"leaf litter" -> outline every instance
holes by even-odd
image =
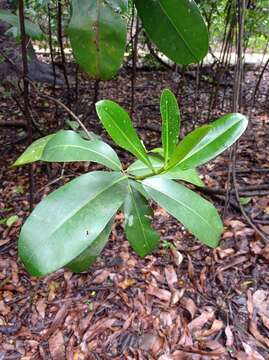
[[[9,166],[22,150],[24,145],[19,144],[4,152],[0,160],[1,164],[0,180],[1,184],[0,215],[7,219],[14,215],[18,220],[9,227],[0,223],[0,359],[50,359],[55,360],[114,359],[202,360],[213,359],[260,360],[269,358],[269,277],[268,273],[269,245],[262,242],[234,208],[230,208],[225,220],[225,230],[220,247],[213,251],[201,245],[160,208],[155,208],[156,219],[153,224],[161,233],[165,245],[144,259],[138,258],[130,248],[123,236],[123,216],[118,216],[107,247],[92,268],[80,275],[61,270],[42,279],[30,278],[17,260],[17,239],[22,221],[28,214],[27,188],[28,180],[26,168],[13,170]],[[158,95],[163,87],[174,86],[169,72],[147,72],[139,71],[136,96],[137,112],[136,124],[146,145],[157,146],[158,134],[146,127],[159,126]],[[258,168],[269,168],[268,157],[264,149],[268,147],[269,124],[261,107],[256,112],[253,124],[256,140],[254,152],[250,131],[241,141],[239,150],[240,158],[239,167],[250,170],[244,173],[238,173],[238,181],[242,187],[266,182],[266,173],[256,173],[251,171],[253,164]],[[36,203],[59,185],[73,178],[75,173],[82,173],[96,167],[88,164],[74,164],[66,166],[65,177],[61,178],[62,168],[56,164],[52,165],[48,174],[46,167],[40,164],[34,164],[36,183]],[[202,177],[208,187],[224,189],[229,156],[225,155],[201,169]],[[252,219],[261,223],[260,228],[268,233],[268,197],[252,197],[245,207]],[[122,73],[117,80],[113,80],[110,87],[101,86],[100,97],[112,98],[124,105],[129,89],[126,80],[129,74]],[[180,97],[184,132],[189,131],[193,125],[187,121],[193,116],[191,100]],[[0,136],[0,140],[12,139],[18,135],[14,129],[5,129]],[[202,115],[207,83],[201,85],[201,93],[197,103]],[[50,122],[50,113],[47,109],[39,114],[45,125],[50,124],[52,130],[55,124]],[[1,108],[7,115],[14,106],[12,102]],[[195,84],[190,82],[187,91],[193,92]],[[216,108],[211,118],[217,117],[221,112]],[[148,120],[142,123],[141,118],[146,115]],[[84,94],[92,93],[93,89],[89,88]],[[216,200],[221,204],[221,196]],[[14,108],[15,117],[19,117]],[[254,76],[251,71],[247,76]],[[131,160],[125,157],[126,163]]]

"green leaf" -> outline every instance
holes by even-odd
[[[197,170],[193,169],[182,170],[175,168],[171,169],[158,175],[160,177],[169,179],[180,180],[193,184],[200,187],[204,187],[204,184],[198,175]],[[127,168],[127,172],[134,176],[140,177],[152,175],[153,177],[155,175],[151,172],[150,172],[148,168],[144,163],[139,160],[137,160]],[[156,172],[164,167],[164,160],[160,157],[149,155],[151,162],[153,167]],[[140,183],[134,182],[138,185]]]
[[[129,242],[134,250],[139,256],[143,257],[150,254],[150,253],[159,246],[160,237],[157,231],[151,228],[151,220],[153,216],[153,211],[148,205],[144,197],[132,187],[129,184],[129,192],[124,204],[125,226],[125,231]]]
[[[57,133],[46,145],[43,153],[41,159],[42,161],[53,162],[63,162],[86,161],[92,161],[106,166],[114,170],[121,170],[121,164],[119,159],[117,155],[113,149],[107,144],[101,141],[97,140],[90,141],[82,139],[76,132],[69,130],[62,130]]]
[[[72,0],[72,16],[68,31],[75,58],[81,67],[87,74],[96,79],[107,80],[112,78],[117,72],[122,62],[124,54],[127,34],[127,23],[120,13],[125,9],[125,2],[119,0],[115,1],[87,0]],[[118,10],[116,12],[115,5]]]
[[[14,166],[19,166],[38,161],[41,159],[44,149],[46,145],[55,135],[56,134],[51,134],[47,136],[46,136],[35,141],[30,145],[16,161],[13,165]]]
[[[201,127],[188,134],[178,145],[167,166],[169,169],[175,167],[182,169],[194,168],[205,163],[214,158],[225,150],[238,140],[245,130],[248,124],[248,121],[246,117],[237,113],[229,114],[215,121],[208,126]]]
[[[133,180],[129,179],[129,183],[132,188],[137,191],[147,200],[149,200],[149,196],[147,192],[145,190],[143,186],[140,182]]]
[[[180,169],[186,169],[190,167],[184,166],[185,163],[190,157],[191,159],[196,148],[198,149],[199,145],[202,141],[207,135],[210,131],[211,127],[207,125],[206,125],[196,129],[190,133],[186,136],[184,138],[177,146],[168,163],[166,168],[169,170],[180,166]]]
[[[175,149],[178,139],[180,127],[180,113],[176,97],[169,89],[166,89],[162,92],[160,104],[160,109],[162,117],[162,143],[164,151],[165,165],[168,161]]]
[[[240,197],[240,204],[244,206],[249,204],[251,202],[252,198],[250,197]]]
[[[193,0],[135,0],[135,4],[140,18],[141,18],[143,25],[150,38],[155,44],[165,55],[178,64],[184,64],[197,63],[204,58],[208,50],[208,34],[206,25],[196,4]]]
[[[12,25],[12,35],[13,33],[15,37],[20,37],[20,25],[18,16],[14,14],[7,10],[0,10],[0,20],[7,22],[10,25]],[[44,35],[42,31],[38,25],[28,20],[25,20],[25,29],[26,33],[31,39],[36,40],[42,40],[44,39]]]
[[[196,169],[178,170],[180,169],[171,169],[171,170],[163,174],[159,175],[160,177],[173,180],[179,180],[190,183],[199,187],[203,187],[205,186],[203,182],[200,178],[198,173]]]
[[[97,113],[101,122],[113,140],[121,147],[126,150],[130,152],[143,162],[149,167],[151,168],[151,164],[148,156],[145,149],[138,136],[132,124],[132,122],[127,112],[120,106],[114,102],[109,100],[102,100],[97,103],[96,106]]]
[[[50,194],[39,204],[25,223],[21,232],[18,245],[20,258],[24,264],[29,273],[34,276],[42,276],[54,271],[66,265],[88,248],[101,233],[125,200],[127,193],[127,178],[120,173],[114,172],[95,172],[84,174]]]
[[[158,177],[154,177],[143,180],[143,184],[150,197],[168,212],[178,220],[202,242],[210,247],[217,247],[223,228],[221,220],[215,207],[209,202],[187,188],[170,180]]]
[[[128,173],[132,175],[140,177],[141,176],[147,176],[154,173],[152,173],[152,172],[147,165],[145,165],[141,160],[137,160],[129,166],[127,170]],[[160,158],[156,156],[148,155],[149,158],[152,166],[156,172],[157,171],[160,170],[164,165],[164,161]]]
[[[71,262],[65,266],[67,267],[67,268],[76,273],[78,273],[86,271],[95,261],[102,251],[108,241],[114,220],[114,217],[106,226],[104,229],[97,238],[93,241],[91,245],[78,256]]]
[[[9,228],[13,226],[19,219],[20,218],[16,215],[13,215],[9,217],[6,221],[7,228],[8,226]]]

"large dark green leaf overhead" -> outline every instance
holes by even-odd
[[[81,67],[87,74],[96,79],[107,80],[112,78],[117,72],[121,64],[124,55],[127,33],[127,24],[121,13],[126,9],[126,2],[118,0],[117,1],[97,0],[72,0],[72,16],[69,27],[69,35],[75,58]]]
[[[203,59],[208,50],[208,32],[205,23],[197,6],[193,0],[134,0],[139,15],[142,20],[143,25],[150,38],[155,44],[165,55],[178,64],[185,64],[196,63]]]
[[[19,240],[19,255],[29,273],[35,276],[45,275],[62,267],[69,263],[90,246],[101,233],[123,203],[127,194],[127,178],[118,172],[102,172],[96,171],[81,176],[55,191],[46,197],[36,208],[27,220],[22,229]]]

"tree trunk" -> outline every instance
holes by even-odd
[[[6,32],[9,29],[10,25],[0,20],[0,82],[9,81],[13,81],[22,77],[22,63],[20,43],[11,35],[7,35]],[[31,41],[29,40],[27,48],[28,52],[29,70],[28,77],[33,81],[44,83],[54,84],[54,78],[53,69],[51,65],[40,61],[36,55]],[[9,0],[0,0],[0,9],[13,10],[14,9]],[[64,85],[64,79],[62,74],[57,68],[55,85]]]

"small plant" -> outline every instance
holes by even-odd
[[[181,183],[174,181],[187,182],[200,186],[203,184],[195,168],[214,158],[234,143],[246,129],[248,121],[245,116],[235,113],[227,115],[207,125],[197,128],[178,143],[180,127],[180,111],[175,97],[171,91],[167,89],[162,92],[160,108],[162,119],[162,148],[147,151],[137,134],[126,111],[117,104],[109,100],[100,101],[96,105],[97,113],[104,127],[117,145],[133,154],[137,159],[127,169],[123,169],[116,152],[107,144],[99,139],[85,140],[76,132],[63,130],[35,141],[14,164],[19,165],[39,160],[49,162],[92,161],[103,165],[113,171],[93,171],[78,177],[47,196],[36,208],[24,224],[19,239],[19,255],[29,273],[35,276],[43,276],[64,266],[75,272],[85,271],[101,252],[108,240],[116,213],[120,210],[124,212],[126,237],[136,253],[143,257],[149,254],[160,245],[159,233],[151,227],[153,212],[147,200],[153,200],[179,221],[203,243],[210,247],[217,247],[223,228],[222,223],[217,211],[213,205]]]

